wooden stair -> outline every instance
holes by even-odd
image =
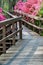
[[[0,57],[0,62],[2,65],[6,64],[4,65],[15,65],[13,64],[18,65],[36,65],[37,62],[37,65],[40,64],[38,65],[43,65],[43,37],[37,36],[39,35],[34,32],[23,26],[23,34],[22,32],[23,36],[23,39],[22,40],[18,40],[15,45],[16,46],[12,45],[6,52],[6,54],[3,53]],[[25,33],[24,34],[24,32],[25,32]],[[32,34],[31,35],[31,33],[32,33]],[[40,53],[39,54],[39,52],[40,52]],[[41,54],[41,52],[42,52],[42,53]],[[23,63],[23,61],[24,61],[24,62]]]
[[[0,62],[3,64],[7,62],[8,60],[12,58],[12,55],[13,57],[15,53],[16,54],[20,48],[22,44],[19,43],[24,41],[23,40],[19,40],[16,44],[15,46],[11,46],[6,52],[6,54],[2,54],[0,57]]]

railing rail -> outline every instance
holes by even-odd
[[[20,14],[24,15],[37,20],[42,20],[43,22],[43,18],[42,18],[38,16],[31,15],[27,13],[21,12],[23,11],[15,10],[13,11],[16,12]]]
[[[14,23],[18,20],[22,18],[23,17],[18,17],[14,18],[10,18],[0,22],[0,25],[5,25],[9,24]]]
[[[42,18],[38,16],[31,15],[27,13],[21,12],[23,11],[15,10],[14,9],[14,13],[17,15],[21,15],[23,19],[20,19],[23,21],[24,25],[27,24],[28,24],[28,27],[31,28],[29,26],[32,26],[33,27],[33,31],[35,31],[36,28],[39,32],[38,33],[40,34],[42,30],[43,32],[43,27],[41,27],[41,25],[43,22],[43,18]],[[26,17],[30,18],[30,20],[28,20],[28,22],[23,18]],[[39,25],[34,24],[36,23],[34,22],[39,21]],[[32,24],[32,22],[31,18],[32,19],[34,20]],[[30,22],[31,22],[31,23],[30,24]]]
[[[40,29],[38,30],[43,30],[43,28],[35,25],[26,21],[26,20],[23,19],[21,20],[29,25],[34,27],[35,28]]]

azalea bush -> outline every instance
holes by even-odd
[[[43,0],[28,0],[25,2],[21,1],[23,0],[18,0],[18,1],[14,7],[14,10],[19,10],[28,14],[36,16],[43,17]],[[42,28],[43,26],[43,22],[42,25],[40,20],[35,20],[31,18],[27,17],[29,16],[24,16],[24,19],[27,20],[28,23],[28,21],[38,26],[40,26],[40,23]],[[43,35],[43,31],[41,34]]]
[[[14,7],[14,10],[19,10],[24,12],[35,16],[39,16],[43,14],[43,9],[41,3],[42,5],[43,0],[27,0],[26,2],[22,2],[22,0],[18,0],[18,1]],[[25,18],[28,22],[29,21],[29,17],[26,16]]]
[[[20,10],[26,13],[33,15],[37,15],[40,9],[41,4],[42,2],[42,0],[27,0],[26,2],[22,2],[22,0],[18,0],[18,1],[14,7],[14,10]]]
[[[0,21],[7,19],[6,18],[6,17],[3,13],[3,11],[1,7],[0,9]]]

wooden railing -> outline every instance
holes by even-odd
[[[24,21],[24,26],[26,24],[29,26],[27,27],[32,26],[34,31],[36,28],[39,32],[38,33],[40,34],[42,30],[43,32],[43,27],[41,27],[41,25],[43,22],[43,18],[42,18],[38,16],[31,15],[18,10],[14,10],[15,15],[19,15],[18,16],[20,15],[24,18],[21,19],[23,23]],[[30,20],[28,22],[24,19],[25,17],[25,16],[30,18]],[[39,25],[38,26],[36,25],[35,24],[36,21],[39,21]],[[33,24],[31,19],[33,19],[34,21],[34,22]]]
[[[19,32],[20,34],[19,35],[21,40],[22,39],[22,23],[21,23],[21,19],[22,17],[15,17],[15,18],[10,18],[0,22],[0,26],[1,26],[0,31],[2,31],[2,38],[0,39],[0,44],[2,44],[4,46],[2,47],[3,48],[3,51],[1,52],[6,53],[6,41],[9,38],[12,37],[13,39],[12,39],[12,44],[15,45],[15,36]],[[6,28],[8,28],[7,26],[9,26],[10,25],[10,30],[11,30],[11,33],[9,34],[6,33],[9,31],[9,29],[6,30]],[[17,29],[15,30],[15,26],[17,24],[17,22],[19,23],[19,29]],[[8,31],[7,30],[8,30]],[[1,35],[1,34],[0,34]],[[7,34],[7,35],[6,34]],[[0,46],[1,47],[1,46]]]
[[[7,12],[8,15],[12,16],[14,19],[17,14],[17,16],[22,16],[22,18],[21,21],[23,22],[24,25],[28,26],[31,29],[32,28],[32,30],[38,33],[41,34],[41,31],[43,31],[43,27],[41,27],[41,24],[43,24],[43,18],[40,17],[38,16],[31,15],[18,10],[14,10],[14,12],[11,14],[11,13]],[[39,25],[37,25],[35,24],[36,21],[39,21]],[[30,20],[27,21],[25,18],[26,17],[30,18]],[[15,16],[14,15],[15,15]],[[33,21],[34,20],[34,21]],[[33,22],[33,23],[32,23]]]
[[[18,14],[24,15],[37,20],[43,20],[43,18],[42,18],[38,16],[31,15],[18,10],[14,10],[15,13],[20,13]]]

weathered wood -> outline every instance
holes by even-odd
[[[3,40],[2,44],[3,42],[3,53],[6,53],[6,47],[5,40]],[[5,36],[6,33],[6,28],[3,24],[3,39],[6,35]]]
[[[13,33],[7,36],[0,40],[0,43],[4,41],[2,40],[9,39],[7,38],[11,37],[17,33],[21,31],[19,30],[22,30],[22,28],[18,30],[13,32]]]
[[[13,37],[13,45],[15,45],[15,35],[13,35],[12,39]],[[14,22],[12,25],[12,31],[13,33],[15,29],[14,26]]]
[[[18,55],[16,52],[20,52],[19,50],[21,48],[24,46],[23,54],[21,51],[22,55],[20,56],[20,54],[19,54],[19,60],[20,58],[22,59],[21,56],[23,56],[24,59],[25,54],[28,54],[30,52],[30,49],[29,48],[32,48],[33,43],[35,43],[34,39],[35,40],[35,38],[39,35],[35,35],[36,33],[34,33],[33,31],[30,30],[27,27],[23,26],[23,32],[28,33],[28,35],[26,34],[25,35],[23,34],[23,39],[22,40],[19,40],[16,43],[15,47],[13,44],[12,46],[6,51],[6,54],[3,54],[0,56],[0,62],[3,63],[3,65],[4,65],[4,63],[6,63],[6,61],[9,61],[9,59],[13,58],[14,55],[17,54]],[[25,45],[24,45],[26,43],[26,45],[28,44],[29,46],[28,48],[27,47],[25,47]],[[33,33],[33,36],[31,36],[31,34],[30,34],[31,32]],[[18,62],[18,58],[16,62],[14,61],[16,63]],[[24,51],[24,50],[26,50]],[[33,40],[33,41],[32,40]],[[41,42],[42,42],[42,41]],[[31,42],[31,43],[30,42]],[[28,43],[29,43],[29,44]],[[41,43],[40,43],[41,44]],[[35,44],[36,45],[36,44]],[[30,46],[31,45],[31,46]],[[26,48],[27,48],[27,49]],[[28,52],[29,51],[29,52]],[[24,56],[23,56],[24,55]],[[30,58],[30,57],[29,57]],[[26,58],[27,59],[27,58]],[[14,64],[13,65],[14,65]]]
[[[23,17],[19,16],[21,17],[11,18],[10,18],[0,22],[0,25],[3,25],[1,26],[13,23],[14,22],[14,23],[18,21],[16,20],[19,20]],[[13,21],[13,22],[12,22],[12,21]]]
[[[19,29],[22,28],[22,22],[23,21],[19,20]],[[20,39],[22,39],[22,30],[20,30],[20,34],[18,35],[20,35]]]
[[[28,25],[32,26],[37,29],[42,30],[43,30],[43,28],[35,25],[26,21],[27,20],[22,19],[23,22],[28,24]]]
[[[14,10],[14,12],[18,13],[22,15],[24,16],[22,17],[26,16],[30,18],[35,20],[39,20],[43,21],[43,18],[42,18],[38,16],[31,15],[18,10]],[[41,29],[43,29],[43,28],[40,27],[38,28],[35,24],[35,26],[32,24],[32,26],[36,28],[39,29],[40,28]],[[28,22],[30,26],[31,24],[32,23],[30,23]],[[27,22],[26,21],[26,23],[27,23]]]

